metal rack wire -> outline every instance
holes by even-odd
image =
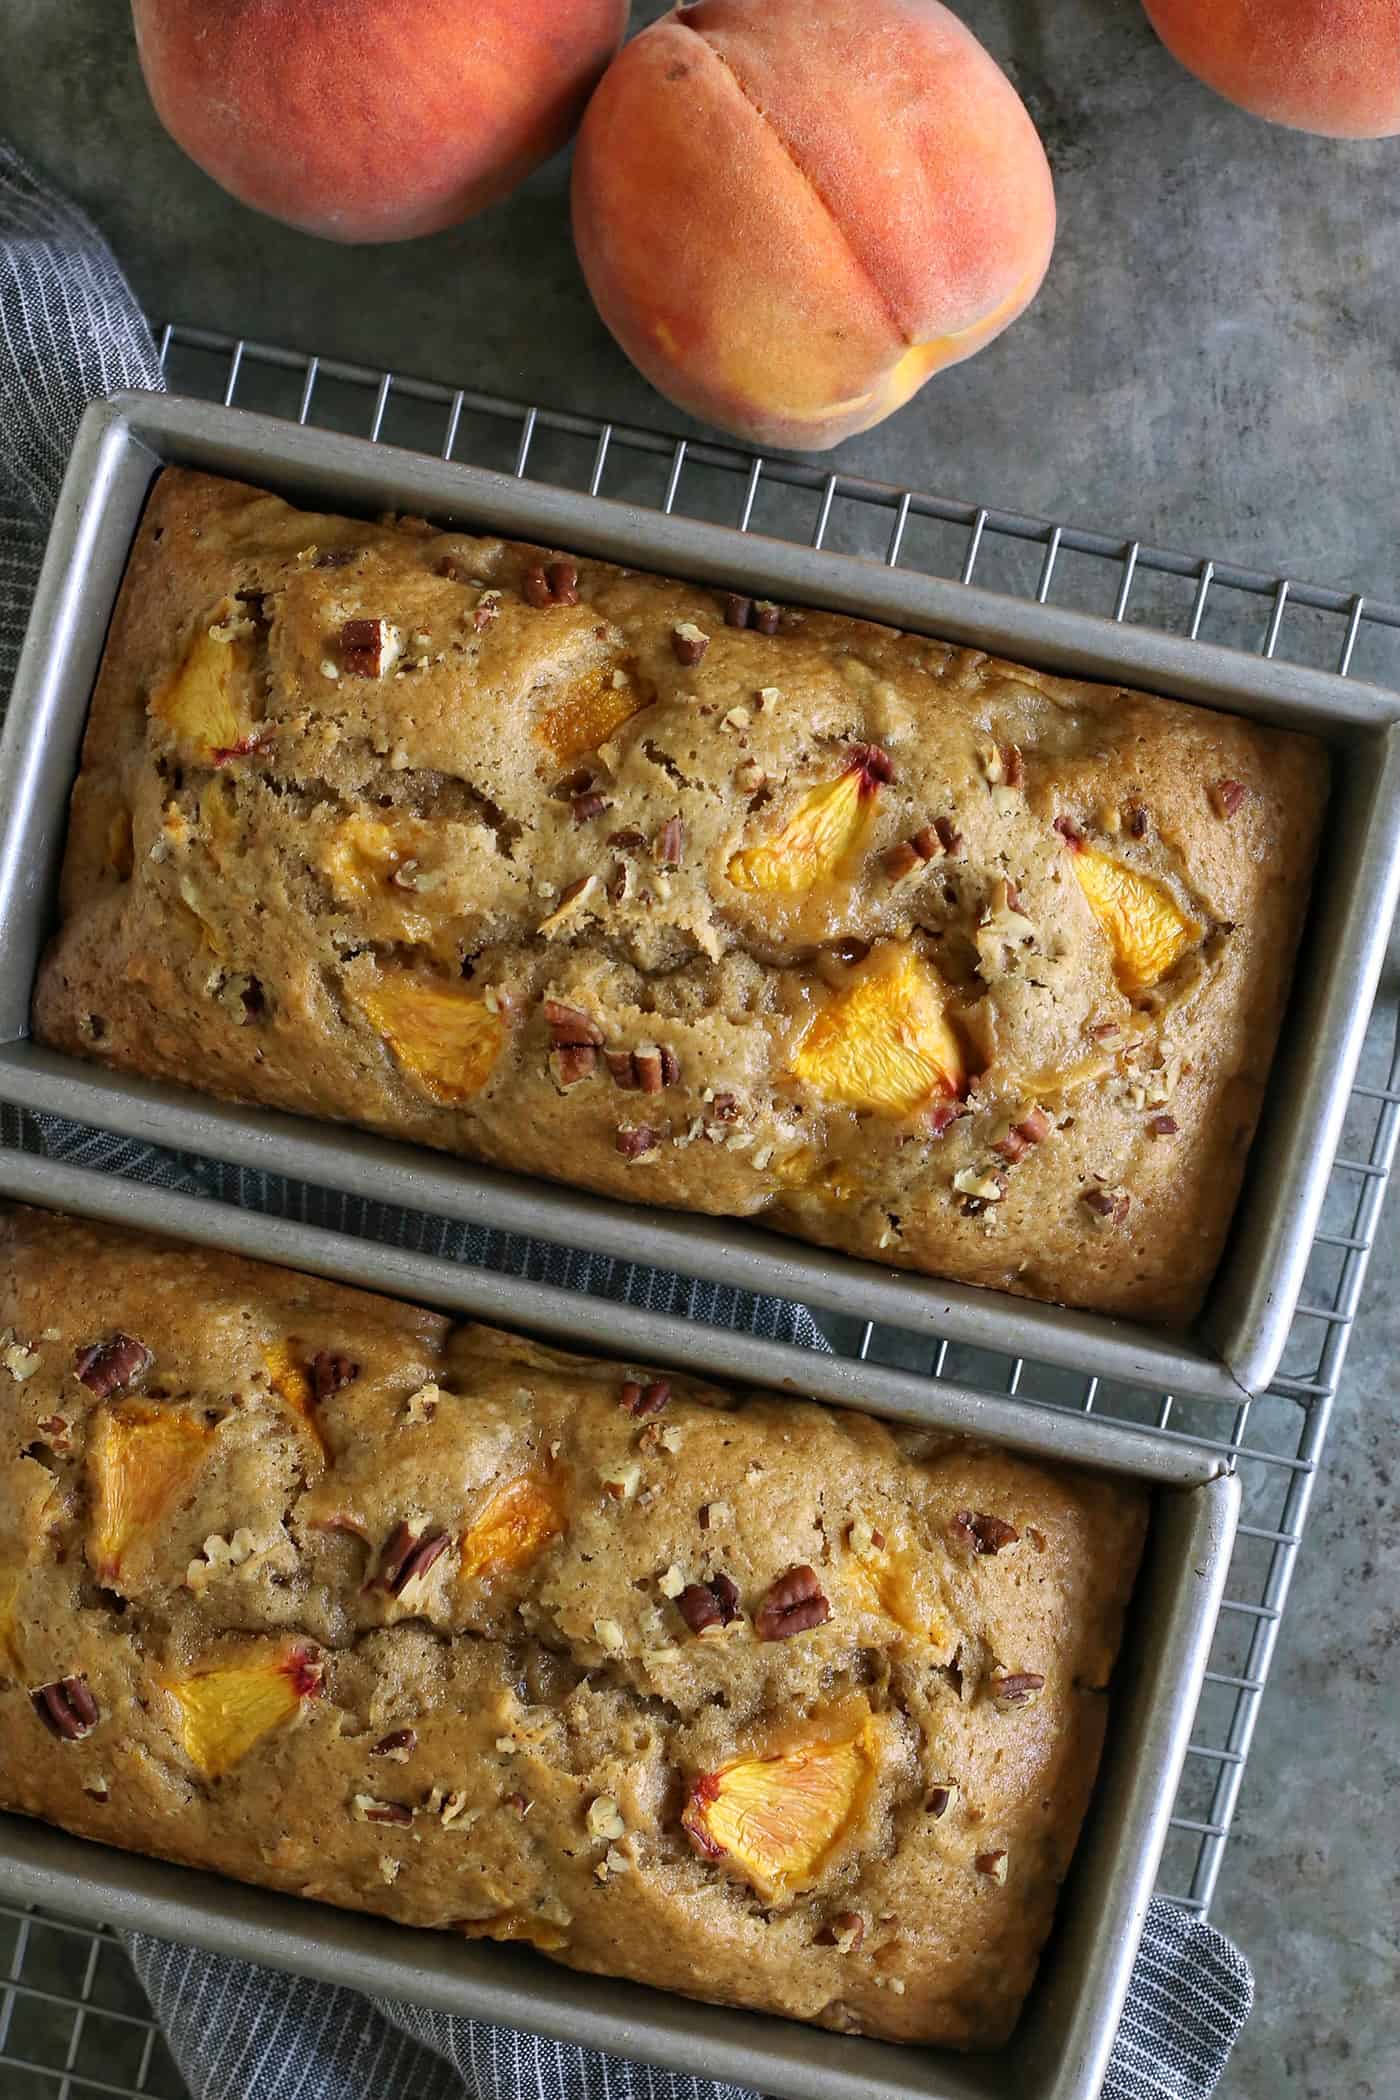
[[[1400,677],[1400,605],[1064,524],[743,451],[174,325],[160,343],[171,388],[513,473],[970,582],[1295,662],[1394,684]],[[1040,1407],[1086,1410],[1208,1443],[1239,1468],[1246,1512],[1162,1869],[1158,1891],[1197,1913],[1208,1910],[1220,1873],[1400,1133],[1400,1039],[1391,1018],[1376,1014],[1281,1374],[1257,1400],[1213,1401],[1148,1391],[943,1341],[938,1346],[896,1329],[834,1318],[822,1322],[835,1348],[856,1358],[916,1368]],[[10,2100],[63,2100],[89,2093],[179,2098],[182,2088],[119,1949],[110,1938],[52,1917],[0,1907],[0,2088]]]

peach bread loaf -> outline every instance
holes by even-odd
[[[11,1206],[0,1220],[0,1802],[88,1836],[410,1924],[527,1943],[575,1967],[895,2040],[987,2047],[1008,2034],[1030,1985],[1095,1776],[1120,1630],[1143,1539],[1147,1499],[1138,1487],[824,1407],[591,1360],[274,1268]]]
[[[231,482],[171,469],[157,483],[130,564],[91,712],[64,868],[60,925],[37,986],[35,1032],[65,1050],[246,1101],[328,1117],[633,1200],[745,1217],[885,1263],[1162,1323],[1188,1323],[1218,1260],[1262,1097],[1306,900],[1327,779],[1325,749],[1311,740],[1137,693],[1077,683],[839,615],[777,606],[464,533],[309,514]]]

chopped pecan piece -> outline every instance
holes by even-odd
[[[83,1674],[75,1674],[47,1684],[31,1692],[30,1697],[38,1716],[55,1736],[64,1741],[78,1741],[91,1732],[100,1719],[100,1710]]]
[[[809,1565],[800,1564],[790,1569],[770,1586],[755,1615],[755,1630],[760,1640],[784,1639],[820,1626],[831,1618],[831,1608],[814,1571]]]
[[[883,860],[884,871],[891,883],[897,884],[924,865],[924,859],[910,841],[898,845],[886,853]]]
[[[639,1083],[635,1074],[633,1053],[625,1051],[607,1051],[606,1060],[609,1072],[617,1086],[626,1090],[636,1090]]]
[[[725,624],[732,628],[745,628],[749,626],[753,609],[753,601],[748,597],[734,593],[725,593],[723,599]]]
[[[756,631],[767,636],[772,636],[778,632],[781,622],[781,609],[775,602],[761,599],[754,601],[749,623]]]
[[[80,1348],[75,1354],[73,1367],[78,1379],[101,1400],[133,1386],[153,1364],[155,1355],[144,1343],[119,1329],[103,1341]]]
[[[414,1821],[413,1810],[405,1804],[381,1800],[365,1795],[355,1795],[352,1806],[355,1818],[360,1821],[384,1825],[409,1826]]]
[[[665,1054],[659,1046],[648,1044],[639,1047],[633,1054],[633,1068],[638,1089],[645,1093],[657,1093],[663,1090],[665,1084],[663,1059]]]
[[[441,557],[435,565],[435,574],[440,577],[464,585],[474,581],[469,571],[457,557],[449,554]]]
[[[404,1726],[387,1734],[376,1742],[371,1748],[370,1755],[385,1757],[397,1762],[405,1762],[417,1745],[416,1729]]]
[[[1007,1131],[1005,1135],[993,1143],[991,1149],[1010,1164],[1019,1161],[1032,1146],[1042,1141],[1052,1130],[1052,1122],[1047,1112],[1037,1105]]]
[[[1075,819],[1065,813],[1054,820],[1053,827],[1073,850],[1079,850],[1084,842],[1084,832]]]
[[[598,1051],[590,1044],[567,1044],[552,1051],[549,1061],[551,1070],[561,1091],[567,1092],[590,1077],[596,1069]]]
[[[376,678],[382,676],[391,655],[392,628],[383,618],[352,618],[343,624],[340,639],[340,659],[343,670],[351,675]]]
[[[709,636],[693,622],[685,621],[674,626],[671,635],[671,647],[677,662],[686,667],[694,667],[701,662],[709,645]]]
[[[1149,823],[1148,814],[1144,806],[1138,803],[1129,805],[1125,813],[1125,824],[1130,835],[1135,839],[1140,840],[1146,837]]]
[[[613,806],[611,800],[595,790],[589,790],[573,797],[571,805],[573,817],[576,824],[581,824],[592,820]]]
[[[683,821],[678,815],[667,820],[657,835],[654,847],[654,857],[660,867],[673,869],[680,866],[683,857],[685,836]]]
[[[655,1380],[644,1385],[639,1381],[628,1381],[623,1385],[619,1403],[624,1411],[637,1420],[659,1413],[668,1403],[671,1396],[671,1389],[668,1380]]]
[[[1003,780],[1004,784],[1013,788],[1022,785],[1025,777],[1023,756],[1019,747],[1014,744],[1004,744],[999,747]]]
[[[345,1354],[337,1351],[321,1350],[314,1355],[310,1366],[313,1395],[317,1404],[323,1403],[335,1393],[353,1382],[359,1376],[360,1366]]]
[[[714,1121],[727,1122],[735,1120],[738,1115],[738,1102],[736,1096],[728,1092],[721,1092],[715,1094],[709,1105],[709,1112]]]
[[[615,1141],[616,1150],[626,1159],[633,1160],[641,1157],[657,1148],[661,1141],[661,1133],[648,1126],[623,1125],[619,1127]]]
[[[972,1548],[975,1554],[982,1556],[994,1556],[1003,1548],[1018,1541],[1020,1535],[1016,1527],[996,1515],[962,1509],[955,1513],[953,1520],[954,1529]]]
[[[1006,1708],[1029,1705],[1035,1702],[1044,1687],[1045,1679],[1042,1674],[1034,1672],[995,1672],[990,1680],[993,1702],[999,1707]]]
[[[676,1598],[677,1607],[691,1632],[698,1637],[721,1630],[739,1619],[741,1615],[738,1588],[727,1575],[719,1574],[707,1582],[688,1584]]]
[[[935,819],[933,829],[946,855],[950,857],[957,857],[961,852],[964,836],[958,831],[949,817],[941,816]]]
[[[331,548],[319,552],[313,565],[317,570],[338,569],[350,565],[356,558],[360,550],[345,548]]]
[[[545,609],[558,606],[576,606],[579,602],[577,566],[572,562],[558,559],[546,565],[536,564],[527,569],[522,584],[522,594],[528,604],[537,609]]]
[[[936,1785],[931,1789],[925,1804],[927,1813],[935,1820],[942,1820],[956,1803],[960,1795],[960,1789],[956,1782],[950,1781]]]
[[[409,1586],[426,1575],[450,1544],[450,1535],[445,1531],[426,1531],[418,1537],[407,1523],[400,1521],[383,1549],[379,1572],[373,1585],[400,1599]]]
[[[977,1872],[990,1878],[999,1885],[1006,1882],[1008,1870],[1008,1856],[1005,1849],[985,1852],[977,1855],[974,1861],[974,1865]]]
[[[1207,794],[1212,809],[1218,818],[1225,820],[1233,816],[1241,806],[1246,798],[1248,791],[1243,783],[1230,779],[1218,779],[1208,785]]]
[[[654,1095],[678,1081],[680,1074],[679,1060],[669,1048],[646,1043],[634,1051],[607,1051],[606,1056],[609,1071],[616,1085],[625,1090],[637,1090]]]
[[[545,999],[543,1010],[553,1046],[559,1048],[576,1046],[601,1047],[604,1039],[602,1030],[593,1018],[581,1010],[553,999]]]
[[[1097,1218],[1105,1223],[1120,1224],[1126,1219],[1130,1206],[1130,1197],[1125,1191],[1096,1187],[1092,1187],[1082,1192],[1082,1199],[1086,1206]]]
[[[842,1952],[856,1952],[864,1941],[865,1923],[862,1915],[854,1912],[839,1913],[815,1935],[814,1944],[839,1946]]]
[[[1152,1135],[1159,1137],[1173,1136],[1179,1132],[1178,1122],[1169,1114],[1164,1113],[1152,1116],[1147,1126]]]

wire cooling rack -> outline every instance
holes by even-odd
[[[1400,681],[1400,605],[1073,526],[716,445],[174,325],[161,337],[162,362],[172,389],[652,507],[1002,590],[1385,684]],[[1159,1881],[1159,1892],[1196,1913],[1208,1910],[1222,1865],[1400,1133],[1400,1038],[1394,1018],[1375,1015],[1281,1373],[1263,1397],[1236,1402],[1176,1397],[943,1341],[936,1346],[895,1328],[829,1317],[822,1324],[838,1351],[1017,1397],[1030,1406],[1088,1411],[1210,1445],[1239,1469],[1245,1514]],[[4,2100],[64,2100],[86,2093],[179,2100],[184,2090],[119,1946],[109,1937],[51,1915],[0,1906],[0,2093]],[[5,1141],[34,1142],[15,1122]]]

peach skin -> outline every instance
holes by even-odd
[[[600,316],[644,375],[679,406],[758,445],[823,449],[878,422],[908,400],[932,374],[973,354],[1009,325],[1033,299],[1048,265],[1056,227],[1052,178],[1035,128],[1006,76],[946,6],[926,0],[699,0],[656,23],[624,49],[599,86],[580,132],[573,179],[574,235]]]
[[[1163,43],[1182,64],[1220,94],[1254,114],[1283,125],[1334,137],[1375,138],[1400,134],[1400,0],[1145,0],[1147,14]]]
[[[350,244],[402,240],[449,227],[503,196],[567,141],[626,27],[627,0],[470,0],[132,0],[138,53],[157,114],[173,138],[206,173],[245,204],[308,232]]]

